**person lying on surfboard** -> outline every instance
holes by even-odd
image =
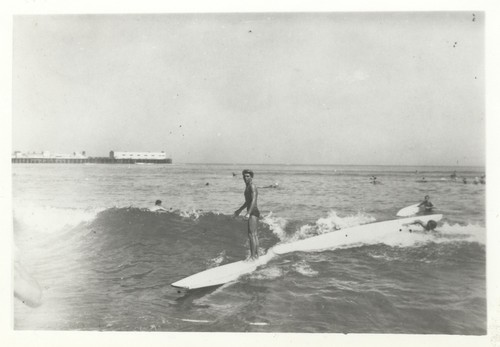
[[[242,171],[243,179],[245,183],[246,187],[244,192],[245,202],[243,205],[234,212],[234,217],[238,216],[245,207],[247,210],[245,217],[248,221],[248,235],[250,243],[250,247],[251,259],[257,259],[259,256],[258,252],[259,244],[258,236],[257,232],[258,226],[258,218],[260,217],[260,213],[257,205],[257,201],[258,193],[257,188],[253,182],[253,178],[254,174],[252,170],[246,169]]]
[[[407,225],[415,225],[415,224],[419,225],[423,227],[425,231],[435,231],[435,229],[437,226],[437,222],[433,220],[430,220],[426,223],[423,222],[419,220],[413,221],[415,222],[404,224]]]
[[[162,206],[162,201],[160,200],[156,200],[155,204],[156,205],[152,207],[151,206],[150,211],[155,212],[159,212],[163,211],[166,212],[167,210],[166,208]]]
[[[434,207],[434,205],[430,202],[430,198],[429,195],[427,195],[424,197],[424,201],[423,201],[417,206],[420,208],[424,208],[422,209],[426,212],[430,212]]]

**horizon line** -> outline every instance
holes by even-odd
[[[415,164],[310,164],[288,163],[227,163],[197,162],[174,162],[168,165],[182,164],[191,165],[198,165],[202,164],[207,165],[265,165],[291,166],[391,166],[414,167],[477,167],[486,168],[486,164],[476,165],[455,165],[457,164],[449,165]]]

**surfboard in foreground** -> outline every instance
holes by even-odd
[[[236,280],[241,276],[255,271],[258,267],[263,265],[270,261],[275,255],[279,255],[295,251],[318,251],[338,247],[348,246],[354,244],[378,243],[383,242],[384,238],[390,237],[396,233],[410,231],[410,227],[404,225],[418,220],[424,223],[430,220],[439,221],[443,216],[439,214],[435,215],[431,215],[400,219],[366,224],[334,231],[294,242],[279,244],[269,249],[267,253],[261,256],[255,261],[249,260],[245,260],[232,263],[209,269],[185,278],[171,284],[173,287],[185,289],[195,289],[224,284]],[[417,226],[412,229],[418,229]]]
[[[171,284],[172,287],[187,289],[194,289],[224,284],[235,280],[245,274],[253,272],[260,266],[265,264],[276,255],[274,253],[271,247],[266,254],[261,256],[256,260],[244,260],[227,264],[206,270],[193,275]]]

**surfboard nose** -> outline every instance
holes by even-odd
[[[171,284],[172,287],[188,290],[219,285],[237,280],[241,276],[247,274],[256,270],[260,266],[266,264],[269,260],[275,256],[275,252],[271,248],[267,253],[254,260],[243,260],[236,262],[223,265],[200,272],[180,280]]]

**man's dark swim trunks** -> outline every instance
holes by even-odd
[[[251,217],[252,215],[257,217],[258,219],[260,216],[260,210],[259,212],[258,208],[254,208],[254,209],[250,215]]]

